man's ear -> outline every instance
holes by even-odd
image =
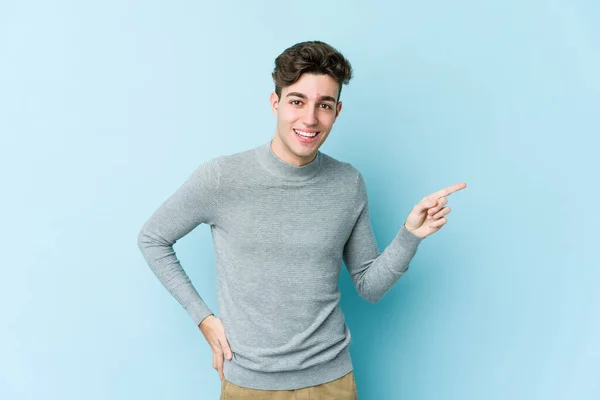
[[[336,106],[336,113],[335,117],[337,118],[342,109],[342,102],[340,101],[339,100]]]
[[[270,96],[270,102],[272,109],[274,115],[277,116],[278,112],[278,105],[279,99],[277,94],[275,93],[277,92],[272,92]]]

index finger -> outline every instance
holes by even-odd
[[[465,188],[466,187],[466,183],[462,182],[463,183],[458,183],[450,186],[438,191],[431,195],[432,196],[437,199],[441,197],[447,196],[459,190],[461,190]]]

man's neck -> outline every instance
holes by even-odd
[[[316,153],[311,155],[307,157],[299,157],[294,154],[275,136],[270,143],[271,148],[274,154],[280,159],[285,162],[289,164],[297,167],[301,167],[312,162],[316,158]]]

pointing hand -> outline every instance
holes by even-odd
[[[466,187],[466,183],[462,182],[445,188],[423,198],[418,204],[414,206],[404,225],[408,231],[421,238],[424,238],[440,230],[442,226],[446,224],[447,220],[444,216],[450,213],[450,207],[444,207],[448,202],[446,197],[451,194]]]

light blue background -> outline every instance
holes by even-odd
[[[269,141],[276,125],[267,100],[273,87],[270,75],[276,55],[299,40],[324,40],[349,57],[356,76],[342,92],[343,109],[322,151],[353,164],[365,175],[374,229],[381,249],[393,238],[412,208],[422,197],[454,183],[467,182],[468,188],[450,196],[448,225],[421,244],[408,272],[379,304],[369,304],[358,297],[344,268],[341,278],[342,306],[354,339],[351,347],[360,399],[600,399],[600,295],[598,291],[598,146],[600,98],[600,5],[595,1],[527,1],[329,2],[61,1],[0,2],[0,84],[2,275],[0,282],[0,399],[217,399],[220,388],[218,374],[212,369],[210,348],[187,314],[151,274],[136,245],[138,230],[160,203],[177,189],[199,164],[214,156],[238,152]],[[203,298],[216,311],[213,252],[208,226],[201,226],[176,244],[177,253]]]

